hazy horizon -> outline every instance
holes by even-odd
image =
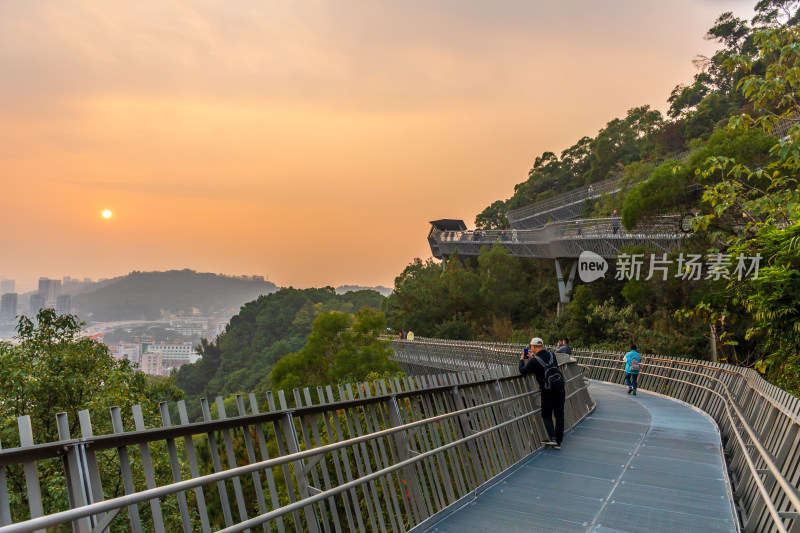
[[[344,5],[314,1],[251,4],[234,2],[196,4],[184,1],[99,4],[78,0],[65,3],[7,2],[0,4],[0,165],[4,205],[0,213],[0,279],[15,279],[20,293],[32,289],[40,277],[110,278],[137,271],[184,269],[235,275],[262,275],[278,286],[393,286],[393,280],[414,257],[430,257],[426,236],[430,220],[461,217],[471,228],[476,215],[495,200],[508,198],[542,151],[560,152],[635,106],[647,105],[664,112],[673,86],[693,80],[692,58],[719,48],[702,37],[724,10],[749,18],[755,1],[682,0],[655,4],[618,0],[603,3],[569,0],[558,5],[547,2],[363,2]]]

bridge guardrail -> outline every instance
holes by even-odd
[[[477,255],[482,247],[500,243],[514,255],[528,257],[578,257],[582,251],[588,249],[606,257],[616,256],[622,247],[632,245],[655,245],[665,250],[677,247],[687,234],[681,229],[682,217],[669,215],[649,219],[639,224],[635,230],[629,231],[623,228],[619,219],[615,220],[609,217],[557,222],[550,223],[540,228],[528,230],[509,229],[497,230],[432,231],[431,236],[436,241],[440,255],[451,255],[457,250],[462,255]]]
[[[784,532],[800,532],[800,400],[766,381],[752,369],[719,363],[673,357],[645,355],[638,384],[640,388],[670,396],[695,406],[706,412],[716,421],[722,436],[735,496],[745,531]],[[451,370],[455,358],[463,367],[473,367],[515,364],[524,345],[421,339],[433,347],[426,364],[433,367],[440,360],[442,369]],[[590,378],[622,384],[624,379],[623,353],[575,350],[572,354]],[[409,344],[420,341],[405,341]]]
[[[611,193],[618,191],[622,186],[624,178],[624,174],[620,174],[611,178],[596,183],[583,186],[539,202],[536,202],[508,212],[507,217],[512,227],[516,224],[528,218],[581,201],[598,198],[604,194]]]
[[[260,412],[256,395],[249,395],[249,410],[242,396],[237,396],[238,417],[227,416],[223,399],[217,398],[217,419],[213,419],[209,403],[203,401],[204,422],[188,423],[185,404],[179,402],[180,424],[172,425],[166,404],[161,405],[162,427],[145,429],[140,408],[132,413],[137,431],[124,431],[120,410],[111,410],[116,434],[93,436],[87,412],[81,412],[83,438],[70,439],[66,417],[58,414],[63,440],[34,446],[28,417],[20,418],[22,447],[0,451],[0,533],[38,531],[70,522],[74,532],[103,531],[107,528],[154,531],[270,531],[404,531],[420,523],[466,495],[539,448],[544,432],[538,412],[538,391],[531,376],[519,376],[515,368],[496,366],[465,372],[428,375],[338,387],[338,400],[332,387],[292,391],[294,407],[289,408],[284,391],[267,394],[269,412]],[[561,361],[568,380],[567,424],[575,424],[592,406],[583,375],[573,360]],[[59,485],[65,501],[44,501],[40,478],[46,472],[49,485]],[[18,491],[12,503],[9,486]]]

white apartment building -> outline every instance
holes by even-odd
[[[158,343],[148,343],[145,352],[160,351],[165,359],[176,358],[184,358],[189,359],[193,353],[193,347],[191,342],[176,342],[168,343],[160,342]]]
[[[112,348],[112,354],[115,358],[128,360],[134,363],[141,364],[142,345],[138,343],[129,343],[120,345]]]

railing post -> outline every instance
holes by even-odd
[[[415,466],[409,466],[402,469],[405,486],[409,491],[409,495],[419,522],[427,518],[427,507],[424,503],[422,490]],[[395,447],[397,451],[397,460],[402,461],[412,458],[417,453],[410,448],[408,437],[405,431],[394,433]],[[402,426],[403,422],[396,396],[392,395],[387,405],[387,409],[390,423],[393,428]]]
[[[79,444],[73,444],[66,447],[66,453],[63,459],[69,506],[72,509],[85,506],[87,502],[86,496],[88,492],[85,481],[88,479],[81,467]],[[56,418],[59,440],[66,441],[71,440],[67,412],[57,413]],[[88,517],[72,521],[73,532],[82,533],[91,531],[92,525]]]
[[[290,412],[285,412],[282,417],[282,424],[289,454],[294,454],[300,452],[300,447],[295,428],[293,416]],[[302,460],[297,460],[292,463],[293,465],[297,487],[301,499],[307,499],[310,495],[309,486],[307,481],[305,465]],[[319,533],[320,529],[318,520],[313,505],[309,505],[303,508],[306,519],[306,525],[307,531],[314,533]]]
[[[504,429],[509,437],[514,455],[517,460],[521,459],[524,455],[518,431],[518,426],[515,424]],[[495,379],[492,391],[493,401],[498,401],[504,399],[504,394],[499,379]],[[512,407],[507,403],[497,407],[497,410],[500,414],[501,420],[504,422],[513,418],[513,414],[509,412]]]
[[[40,486],[37,468],[35,460],[22,463],[26,482],[31,518],[37,518],[43,516],[43,511]],[[21,447],[29,447],[34,446],[34,440],[32,430],[31,419],[29,415],[25,415],[17,418]],[[45,533],[43,529],[38,531]]]
[[[7,487],[5,470],[5,466],[0,466],[0,526],[11,525],[11,520],[10,507],[9,500],[10,500]],[[2,451],[2,443],[0,440],[0,451]]]
[[[467,447],[473,466],[474,475],[478,485],[484,483],[485,479],[484,473],[480,461],[480,456],[473,439],[467,442]],[[457,384],[451,390],[451,396],[453,400],[456,411],[460,411],[466,408],[464,400]],[[468,436],[470,432],[470,420],[468,414],[460,414],[458,418],[461,429],[461,438]]]
[[[121,446],[117,448],[119,458],[120,472],[123,483],[123,490],[126,495],[134,494],[136,491],[132,474],[129,454],[126,446]],[[137,504],[133,504],[128,506],[129,519],[132,531],[136,533],[142,531],[141,522]],[[125,432],[119,407],[115,406],[110,408],[112,424],[112,428],[115,434],[121,434]]]

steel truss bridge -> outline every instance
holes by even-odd
[[[29,416],[18,418],[19,445],[0,451],[0,533],[71,529],[75,531],[266,531],[359,532],[442,531],[653,531],[800,531],[800,401],[761,379],[753,370],[689,359],[645,356],[639,390],[651,391],[630,398],[619,385],[623,371],[620,353],[583,352],[559,360],[567,381],[566,426],[570,429],[561,452],[543,449],[538,388],[531,377],[518,375],[516,365],[522,345],[419,339],[412,341],[392,340],[396,359],[409,374],[408,378],[236,397],[235,413],[229,413],[220,397],[213,406],[203,399],[203,421],[190,423],[183,402],[177,403],[178,421],[172,422],[170,405],[162,404],[159,427],[145,427],[140,406],[127,413],[110,409],[111,434],[96,436],[87,410],[78,415],[79,436],[69,433],[76,423],[57,413],[60,441],[35,444]],[[535,502],[542,493],[551,496],[557,519]]]

